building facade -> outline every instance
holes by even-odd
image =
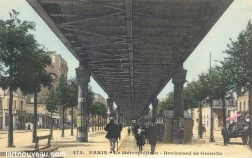
[[[248,92],[244,94],[243,95],[238,97],[238,101],[237,112],[240,114],[248,114],[249,112],[249,99]]]
[[[221,126],[223,126],[223,119],[222,104],[222,100],[214,100],[212,101],[213,113],[213,129],[215,130],[220,129]],[[210,131],[211,123],[211,109],[209,105],[209,103],[203,102],[202,105],[202,124],[205,126],[206,130]],[[226,111],[226,118],[227,118],[236,114],[237,114],[237,101],[234,99],[228,99],[230,100],[225,100],[226,104],[225,113]],[[192,117],[194,122],[194,128],[197,129],[198,129],[199,125],[199,108],[195,108],[193,109],[189,109],[188,111]],[[228,123],[227,124],[228,126]]]
[[[101,102],[105,104],[106,106],[107,104],[107,103],[104,97],[103,98],[100,94],[96,94],[95,92],[94,97],[94,102]]]
[[[14,95],[13,100],[13,121],[14,129],[25,129],[25,123],[28,122],[33,123],[34,117],[34,99],[33,95],[27,95],[25,98],[22,94],[21,91],[17,91]],[[37,108],[38,128],[50,128],[50,123],[51,115],[46,109],[45,102],[49,92],[48,88],[42,87],[38,95],[37,102],[38,100]],[[68,68],[67,63],[62,57],[51,50],[50,55],[52,62],[52,66],[46,67],[46,71],[56,75],[52,77],[56,80],[53,85],[55,88],[58,84],[59,78],[63,74],[66,78],[68,73]],[[3,91],[0,87],[0,129],[4,130],[8,130],[9,120],[9,97],[8,90]],[[52,117],[53,117],[56,123],[60,124],[61,120],[60,113],[61,113],[60,108],[54,112]],[[71,122],[71,110],[67,109],[66,112],[66,122]],[[74,119],[76,123],[76,115],[77,111],[74,107]]]
[[[68,67],[67,62],[61,57],[62,56],[55,53],[57,52],[49,51],[52,62],[52,66],[48,67],[46,67],[46,71],[49,73],[55,74],[55,77],[53,74],[53,77],[55,81],[53,85],[54,88],[58,85],[59,79],[61,75],[67,77],[68,73]],[[40,92],[38,94],[38,102],[40,103],[44,103],[46,98],[47,98],[49,92],[48,88],[44,87],[46,88],[42,88]]]
[[[23,129],[25,125],[25,118],[26,110],[25,112],[26,106],[26,97],[22,95],[21,91],[17,90],[17,91],[13,93],[12,113],[13,115],[13,128],[16,129]],[[4,90],[0,88],[0,125],[0,129],[4,130],[8,130],[9,124],[9,104],[10,98],[8,90]]]
[[[241,96],[238,97],[237,113],[240,114],[246,115],[245,116],[246,121],[249,121],[249,93],[247,92],[245,93]]]
[[[52,76],[55,82],[54,82],[53,86],[55,89],[58,84],[60,76],[62,75],[66,77],[67,77],[68,72],[68,68],[67,63],[61,56],[61,55],[56,54],[56,52],[52,51],[47,52],[49,53],[52,61],[52,66],[46,67],[46,71],[53,74]],[[37,101],[38,105],[38,112],[37,110],[38,116],[38,127],[41,128],[49,128],[50,126],[51,113],[46,110],[45,102],[47,97],[49,93],[49,89],[46,87],[42,87],[40,92],[38,93],[38,97]],[[34,106],[33,108],[34,102],[34,98],[32,95],[28,95],[27,98],[27,102],[28,108],[26,112],[27,112],[28,118],[33,118],[34,116]],[[59,126],[62,124],[61,117],[61,108],[57,108],[59,109],[57,110],[53,113],[54,123],[55,126]],[[32,120],[30,119],[26,120],[30,122]],[[67,118],[66,121],[67,123]]]

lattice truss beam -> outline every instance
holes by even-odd
[[[94,78],[130,119],[138,119],[149,105],[152,99],[156,97],[170,79],[177,64],[183,63],[230,4],[233,0],[138,0],[27,0],[38,13],[78,60],[82,60],[87,62]]]

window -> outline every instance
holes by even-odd
[[[240,102],[238,111],[242,111],[241,106],[242,103]]]
[[[20,101],[20,110],[23,110],[23,101]]]

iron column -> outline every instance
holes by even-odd
[[[155,97],[152,101],[152,108],[153,106],[152,113],[152,120],[155,120],[156,122],[157,113],[158,99],[156,98]]]
[[[77,133],[78,131],[77,137],[77,141],[82,142],[88,142],[88,124],[87,105],[88,84],[90,81],[90,71],[86,63],[80,63],[79,67],[77,69],[76,67],[77,81],[79,87],[78,90],[78,110],[80,111],[80,115],[79,120],[80,122],[77,128]]]

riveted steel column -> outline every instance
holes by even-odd
[[[107,116],[107,120],[109,120],[111,112],[112,112],[113,108],[113,100],[110,98],[107,99],[108,111]]]
[[[77,141],[82,142],[88,142],[88,125],[87,104],[88,88],[88,84],[90,81],[90,71],[86,63],[80,63],[79,67],[77,68],[76,69],[77,78],[78,88],[78,109],[80,112],[80,116],[77,117],[78,121],[77,128]]]
[[[172,81],[174,84],[174,118],[184,118],[184,101],[183,86],[186,80],[186,76],[187,70],[184,69],[182,65],[177,69],[177,70],[173,77],[172,76]]]
[[[147,124],[149,124],[149,116],[150,108],[147,108],[145,112],[145,121],[143,121]]]
[[[119,117],[118,124],[119,122],[122,126],[123,125],[124,117],[123,112],[121,110],[119,113]]]
[[[116,122],[119,123],[119,118],[120,120],[119,116],[120,112],[120,108],[116,108]]]
[[[155,122],[157,117],[157,113],[158,99],[156,98],[155,97],[152,101],[152,108],[153,106],[152,113],[152,120],[155,120]]]
[[[173,143],[178,144],[183,144],[184,142],[184,99],[183,90],[183,86],[185,82],[187,70],[184,69],[182,65],[180,65],[176,70],[174,75],[173,75],[174,91],[174,109],[173,128]]]

